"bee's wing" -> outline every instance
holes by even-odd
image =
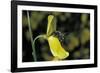
[[[56,19],[53,15],[49,15],[48,18],[47,30],[46,34],[48,35],[46,36],[49,36],[54,32],[56,31],[56,24],[57,20]]]

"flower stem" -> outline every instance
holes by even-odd
[[[33,43],[32,32],[30,23],[29,12],[27,11],[28,23],[29,31],[31,38],[31,43],[33,52],[32,53],[34,60],[35,61],[37,61],[36,55],[36,51],[34,46]]]
[[[36,62],[36,57],[34,53],[35,53],[35,42],[38,38],[42,38],[46,39],[46,35],[40,35],[38,36],[34,39],[34,40],[32,44],[33,46],[33,53],[32,53],[35,60]]]
[[[34,39],[33,44],[35,48],[35,42],[38,38],[42,38],[46,39],[46,35],[39,35]]]
[[[30,36],[31,36],[31,43],[33,52],[32,53],[34,60],[35,61],[37,61],[36,53],[35,46],[35,42],[38,38],[42,38],[46,39],[46,35],[44,34],[45,35],[41,35],[37,36],[33,41],[32,35],[32,32],[30,23],[29,12],[27,11],[28,23]]]

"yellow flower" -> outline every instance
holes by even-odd
[[[65,51],[63,47],[62,47],[60,42],[58,38],[52,35],[52,33],[56,31],[56,19],[53,15],[49,15],[48,18],[47,30],[46,34],[37,36],[33,41],[32,40],[32,39],[30,40],[34,43],[32,45],[33,49],[33,53],[32,54],[35,61],[37,60],[35,52],[35,41],[39,38],[43,38],[47,40],[49,44],[51,52],[54,57],[55,60],[61,60],[67,58],[69,56],[69,52]]]
[[[55,31],[56,31],[56,20],[53,15],[49,15],[48,18],[48,22],[47,31],[47,35],[46,33],[47,37],[47,38],[50,48],[51,51],[53,56],[58,59],[64,59],[68,57],[69,56],[69,52],[65,51],[63,47],[62,47],[60,42],[58,38],[53,36],[54,35],[50,35]]]

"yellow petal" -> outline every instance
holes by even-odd
[[[56,19],[53,15],[49,15],[48,18],[47,30],[47,34],[46,32],[47,36],[50,36],[55,30],[56,32]]]
[[[57,40],[59,39],[53,36],[49,36],[51,37],[48,37],[48,40],[51,52],[52,52],[53,56],[59,59],[64,59],[68,57],[69,55],[70,54],[66,51],[64,49],[61,45],[59,40]]]

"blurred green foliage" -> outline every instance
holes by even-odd
[[[85,28],[84,28],[81,33],[81,43],[84,45],[90,38],[90,33],[89,29]]]
[[[77,59],[75,58],[79,59],[81,55],[80,51],[75,51],[73,54],[73,58],[74,58]]]

